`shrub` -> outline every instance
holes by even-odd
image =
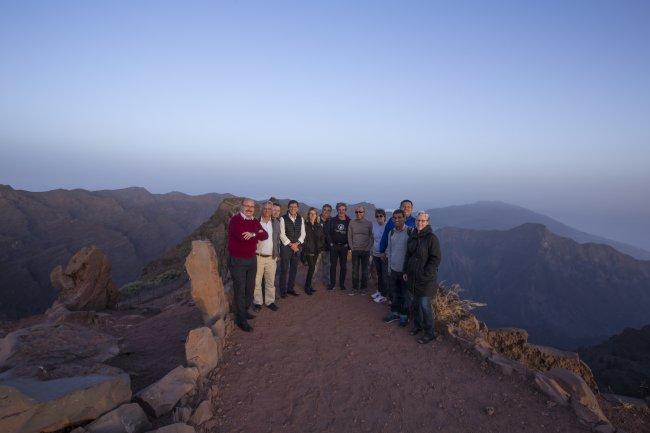
[[[469,317],[473,314],[469,313],[476,308],[486,306],[487,304],[460,298],[459,293],[463,291],[462,287],[458,284],[452,284],[451,287],[444,286],[444,283],[440,284],[437,292],[432,302],[434,312],[434,316],[438,320],[451,323],[457,323],[461,320]]]

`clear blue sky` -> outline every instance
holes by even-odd
[[[506,201],[544,212],[582,229],[650,248],[650,1],[585,1],[439,2],[326,1],[320,2],[0,1],[0,182],[28,190],[80,187],[90,189],[144,186],[156,193],[177,190],[192,193],[213,191],[262,196],[294,196],[313,203],[335,198],[370,201],[390,207],[407,195],[420,208],[462,203],[485,199]]]

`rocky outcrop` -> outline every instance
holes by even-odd
[[[106,255],[95,246],[84,247],[72,257],[65,268],[58,266],[53,269],[50,275],[52,285],[59,290],[58,300],[69,310],[101,310],[114,307],[118,299],[118,291],[111,279],[111,264]]]
[[[71,324],[65,323],[61,324],[41,324],[17,330],[9,334],[0,341],[0,369],[32,365],[47,366],[82,360],[97,362],[103,362],[119,354],[119,346],[116,338],[88,328]]]
[[[196,240],[192,242],[192,249],[186,259],[185,266],[191,281],[191,293],[196,305],[201,312],[206,325],[211,325],[217,320],[224,317],[229,310],[229,304],[225,295],[223,283],[219,271],[219,267],[215,250],[211,242]]]
[[[198,369],[194,367],[187,368],[182,366],[178,366],[158,381],[139,392],[135,397],[144,404],[143,406],[147,412],[158,417],[172,410],[181,398],[190,392],[195,388],[199,373]]]
[[[566,393],[570,395],[570,404],[580,419],[592,425],[603,424],[609,424],[609,421],[602,411],[594,394],[584,380],[578,375],[568,370],[561,368],[554,368],[544,373],[544,374],[559,384]]]
[[[198,406],[192,415],[189,421],[191,425],[199,426],[207,421],[213,417],[211,401],[207,400],[203,400]]]
[[[223,348],[223,344],[218,344],[219,338],[214,336],[210,328],[206,327],[202,327],[190,331],[185,345],[186,358],[188,366],[193,366],[197,368],[201,376],[207,375],[210,371],[216,367],[222,355]]]
[[[136,403],[129,403],[121,406],[103,415],[83,428],[90,433],[141,433],[151,429],[151,424],[141,407]]]
[[[516,328],[498,328],[488,330],[486,334],[486,340],[496,351],[510,358],[521,362],[526,366],[532,369],[543,371],[549,370],[553,368],[563,368],[572,371],[581,377],[595,393],[599,391],[593,375],[590,369],[585,363],[581,361],[577,353],[564,351],[550,347],[531,344],[527,342],[528,338],[528,334],[525,330]]]
[[[131,398],[130,380],[128,375],[119,369],[101,364],[84,363],[61,364],[47,370],[40,366],[16,367],[0,375],[0,425],[3,433],[32,433],[57,431],[67,426],[81,423],[92,420],[122,404],[128,402]]]

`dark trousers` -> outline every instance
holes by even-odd
[[[308,269],[306,277],[305,286],[305,291],[309,291],[312,287],[312,283],[313,277],[315,272],[316,262],[318,258],[318,254],[306,254],[305,258]]]
[[[233,281],[233,290],[235,309],[235,319],[237,323],[242,324],[247,323],[248,313],[248,309],[252,302],[257,266],[256,256],[250,259],[243,259],[232,257],[229,258],[229,265],[230,271]]]
[[[377,276],[377,280],[378,290],[382,296],[390,298],[390,294],[387,285],[387,263],[381,257],[373,256],[373,263],[375,267]]]
[[[393,298],[391,305],[391,312],[400,316],[407,317],[411,303],[411,295],[407,289],[407,285],[403,278],[404,273],[392,270],[390,271],[389,282]]]
[[[433,314],[433,311],[430,297],[423,296],[414,298],[412,305],[413,305],[414,323],[414,327],[422,329],[428,337],[435,337]]]
[[[281,245],[280,282],[280,294],[285,295],[290,291],[294,291],[295,280],[298,266],[300,260],[299,259],[300,251],[294,252],[289,246]]]
[[[369,263],[370,251],[356,251],[352,250],[352,285],[355,290],[360,289],[366,289],[367,287],[369,268]]]
[[[343,245],[335,245],[331,246],[330,251],[330,286],[333,287],[336,281],[336,275],[337,261],[340,265],[339,282],[339,287],[344,287],[347,269],[347,258],[348,250],[347,243]]]

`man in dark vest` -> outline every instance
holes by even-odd
[[[288,202],[288,211],[280,220],[281,263],[280,282],[280,290],[282,298],[286,298],[288,293],[298,297],[298,293],[294,290],[294,286],[297,269],[300,259],[300,248],[304,241],[306,232],[303,219],[299,213],[299,204],[295,199]]]

